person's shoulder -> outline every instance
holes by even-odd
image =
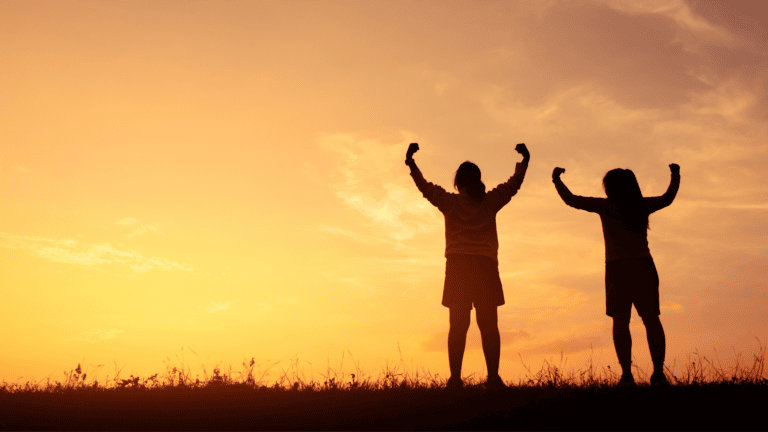
[[[470,196],[465,193],[464,194],[460,193],[450,193],[451,198],[457,203],[463,206],[478,206],[482,203],[485,202],[485,198],[479,203],[471,198]],[[486,192],[486,199],[488,195]]]

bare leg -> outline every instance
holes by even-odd
[[[476,319],[481,333],[482,345],[485,357],[489,377],[493,377],[498,376],[499,363],[500,359],[500,335],[498,325],[497,306],[489,307],[477,308],[477,314]]]
[[[666,345],[665,334],[658,315],[652,315],[654,316],[642,317],[646,329],[648,342],[654,367],[654,374],[663,373],[663,366],[665,357]]]
[[[448,337],[448,344],[449,364],[451,373],[451,377],[461,378],[461,372],[466,342],[466,338],[470,323],[470,316],[471,310],[462,308],[450,308],[450,325]]]
[[[631,314],[613,316],[613,337],[616,353],[624,375],[631,374],[631,350],[632,344],[631,335],[629,327]]]

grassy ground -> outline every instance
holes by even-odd
[[[4,382],[0,388],[0,429],[9,430],[152,430],[206,430],[399,429],[665,429],[736,430],[764,428],[764,408],[768,399],[768,379],[765,368],[765,347],[761,345],[758,353],[748,360],[737,356],[734,367],[725,368],[718,361],[696,354],[681,372],[666,371],[672,385],[665,387],[652,387],[647,384],[647,374],[637,368],[635,375],[640,385],[633,388],[615,388],[619,375],[607,368],[597,370],[590,365],[580,370],[565,372],[548,362],[536,373],[529,373],[502,391],[487,391],[480,380],[468,376],[464,391],[445,390],[445,379],[426,373],[410,373],[402,366],[386,368],[376,378],[360,373],[339,373],[329,370],[321,381],[305,380],[296,363],[284,369],[279,380],[268,385],[264,382],[265,371],[259,372],[253,359],[234,375],[215,368],[212,375],[193,379],[187,369],[169,366],[162,376],[120,378],[119,371],[112,380],[101,382],[89,378],[80,366],[67,373],[64,380],[21,384]]]

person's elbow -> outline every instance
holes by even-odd
[[[567,205],[571,207],[578,208],[577,206],[577,202],[572,195],[570,196],[563,194],[560,195],[560,196],[563,202]]]

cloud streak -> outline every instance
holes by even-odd
[[[620,0],[595,0],[599,3],[604,4],[615,10],[632,15],[659,15],[670,19],[674,21],[679,31],[678,38],[685,43],[689,50],[695,50],[702,39],[710,44],[733,48],[739,47],[740,43],[738,38],[726,29],[716,25],[699,16],[695,15],[684,0],[657,0],[637,2],[631,2]]]
[[[160,234],[160,231],[155,226],[151,225],[147,225],[140,223],[138,219],[131,217],[127,217],[117,221],[116,224],[123,226],[133,226],[139,223],[137,228],[126,236],[130,237],[134,237],[145,234],[151,232]]]
[[[134,218],[130,217],[126,217],[116,222],[118,225],[129,226],[133,225],[134,223],[138,222],[138,220]]]
[[[96,244],[80,244],[74,240],[68,239],[54,239],[32,236],[23,236],[5,233],[0,233],[0,247],[11,249],[25,250],[31,252],[36,256],[51,262],[86,265],[91,266],[110,264],[121,264],[127,266],[136,273],[142,274],[154,269],[191,271],[195,268],[189,264],[179,263],[163,257],[147,257],[138,252],[130,250],[123,250],[113,247],[110,243]]]
[[[433,333],[428,340],[424,342],[422,346],[425,351],[447,351],[447,346],[448,330],[440,332]],[[526,331],[500,331],[501,347],[512,345],[518,341],[532,338]],[[467,336],[466,349],[482,349],[482,342],[480,333],[475,331],[469,331]]]
[[[553,355],[562,352],[566,354],[578,353],[602,347],[607,345],[605,337],[599,336],[573,336],[575,337],[561,339],[519,350],[508,350],[502,353],[502,356],[524,355]]]
[[[234,302],[229,301],[231,302],[224,302],[216,303],[218,302],[213,302],[208,306],[204,307],[200,306],[199,307],[206,312],[210,313],[214,313],[220,311],[227,310]]]
[[[109,329],[97,329],[91,330],[84,332],[77,336],[68,340],[71,342],[78,342],[95,343],[107,341],[116,339],[120,335],[124,333],[124,330],[114,328]]]
[[[399,242],[410,239],[420,233],[430,233],[442,230],[442,221],[437,210],[421,196],[415,188],[403,186],[411,180],[402,174],[403,170],[399,163],[404,159],[403,149],[407,148],[407,142],[389,145],[372,140],[361,140],[350,134],[337,134],[324,137],[321,144],[342,158],[340,170],[344,180],[331,185],[336,195],[348,207],[365,216],[370,222],[368,227],[373,229],[376,236]],[[335,233],[349,235],[350,231],[336,231]],[[333,232],[326,227],[325,231]]]
[[[159,233],[158,229],[154,226],[150,225],[146,225],[140,224],[142,225],[127,236],[129,237],[133,237],[144,234],[148,232],[150,232]]]

